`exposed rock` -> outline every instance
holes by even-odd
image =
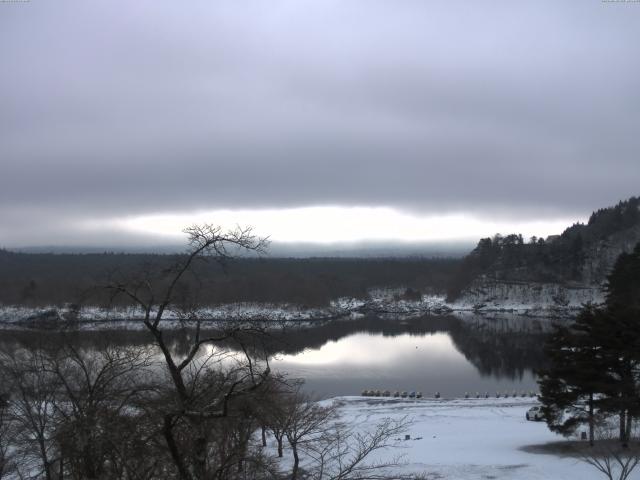
[[[615,206],[600,210],[592,215],[588,225],[575,224],[567,229],[561,236],[551,236],[539,247],[543,253],[542,257],[527,257],[527,252],[535,252],[536,246],[519,244],[504,250],[463,289],[453,303],[453,309],[471,309],[479,311],[509,310],[528,313],[535,312],[539,315],[553,315],[574,313],[587,303],[599,304],[604,301],[607,278],[620,254],[631,252],[640,240],[639,199],[632,198]],[[472,254],[481,252],[482,240]]]
[[[563,285],[551,283],[503,282],[483,278],[475,281],[452,306],[454,309],[469,309],[479,311],[509,310],[519,313],[535,313],[539,315],[555,315],[580,309],[586,303],[600,303],[605,299],[601,286],[569,285]]]
[[[615,262],[621,253],[630,253],[640,240],[640,225],[613,234],[605,239],[598,241],[587,249],[583,265],[581,271],[583,283],[587,285],[603,285]]]

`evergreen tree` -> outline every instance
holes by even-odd
[[[549,368],[539,372],[540,398],[547,423],[551,430],[568,436],[574,433],[582,424],[589,425],[589,442],[593,445],[595,425],[599,408],[600,399],[598,394],[608,387],[608,379],[602,368],[602,358],[600,348],[591,333],[602,322],[601,311],[588,305],[569,328],[558,325],[545,344],[545,352],[549,361]]]
[[[607,310],[618,316],[633,318],[637,321],[640,321],[639,315],[640,313],[640,244],[639,242],[631,253],[622,253],[617,260],[611,273],[608,278],[606,304]]]
[[[605,357],[608,373],[612,382],[612,390],[604,393],[608,396],[605,406],[610,412],[620,414],[620,437],[623,442],[628,442],[633,420],[640,417],[640,242],[631,253],[621,253],[608,279],[605,313],[608,320],[606,326],[596,334],[606,339]]]
[[[597,414],[619,415],[620,440],[624,443],[629,441],[633,419],[640,418],[640,243],[632,253],[621,255],[608,278],[607,296],[605,306],[601,308],[586,306],[571,327],[558,327],[548,339],[545,348],[550,367],[540,373],[541,400],[546,419],[551,430],[567,435],[573,433],[580,424],[588,423],[590,427],[590,441],[593,442],[593,429]],[[567,409],[574,413],[569,416],[564,414]]]

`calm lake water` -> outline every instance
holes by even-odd
[[[538,391],[534,371],[544,365],[542,347],[545,335],[551,329],[551,321],[523,317],[505,316],[490,318],[471,315],[449,315],[412,318],[370,316],[316,323],[308,328],[289,328],[282,332],[273,333],[267,347],[272,356],[271,367],[294,378],[304,378],[307,392],[322,398],[340,395],[359,395],[363,389],[421,391],[427,398],[439,391],[443,397],[463,397],[466,391],[471,394],[522,391]],[[143,345],[149,342],[149,333],[142,331],[114,331],[108,332],[76,331],[72,340],[89,349],[98,342],[106,341],[123,345]],[[9,335],[7,331],[0,335],[0,343],[16,341],[26,346],[38,342],[40,337],[55,342],[56,332],[24,331]],[[187,332],[168,332],[177,351],[187,351],[189,342],[181,342]]]
[[[427,397],[439,392],[445,397],[461,397],[467,392],[495,395],[497,391],[537,391],[536,379],[533,371],[543,365],[542,343],[551,323],[514,317],[497,319],[475,317],[461,318],[451,316],[447,317],[423,317],[415,319],[369,318],[359,322],[351,320],[333,323],[307,332],[306,343],[314,344],[299,348],[306,342],[296,338],[299,350],[276,355],[272,364],[274,368],[291,376],[305,379],[306,389],[320,397],[339,395],[356,395],[365,389],[420,391]]]
[[[482,374],[476,366],[459,351],[448,333],[425,334],[421,336],[405,334],[393,337],[386,337],[381,334],[358,333],[336,341],[330,341],[318,349],[307,349],[296,355],[279,355],[273,364],[274,368],[291,376],[305,378],[306,390],[323,397],[338,395],[357,395],[364,389],[422,391],[425,396],[432,396],[436,391],[447,397],[460,397],[466,392],[489,392],[492,396],[497,391],[538,390],[532,370],[528,369],[516,376]]]

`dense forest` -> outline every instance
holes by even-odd
[[[628,200],[619,202],[616,206],[600,209],[593,213],[586,224],[576,223],[565,230],[561,235],[544,238],[532,237],[526,240],[520,234],[500,235],[481,239],[474,250],[461,262],[448,288],[449,299],[455,299],[468,284],[482,274],[503,281],[553,282],[562,283],[582,281],[582,267],[589,250],[606,239],[618,233],[640,228],[640,197],[632,197]]]
[[[379,287],[405,287],[425,293],[444,291],[460,259],[428,259],[414,258],[392,259],[339,259],[317,258],[308,259],[238,258],[222,266],[214,261],[198,262],[189,278],[191,291],[199,290],[199,302],[209,305],[236,302],[293,302],[301,305],[314,306],[326,305],[331,299],[343,296],[365,298],[368,289]],[[0,250],[0,303],[26,306],[60,305],[67,303],[92,304],[105,305],[110,299],[106,291],[100,288],[115,277],[128,277],[142,270],[161,270],[172,267],[181,257],[172,255],[128,254],[25,254]]]

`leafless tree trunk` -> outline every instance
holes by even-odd
[[[262,447],[267,447],[266,432],[267,431],[266,426],[262,425],[261,426],[261,435]]]
[[[594,435],[595,423],[594,400],[594,396],[591,392],[589,396],[588,410],[588,414],[589,436],[589,442],[590,446],[594,446]]]

